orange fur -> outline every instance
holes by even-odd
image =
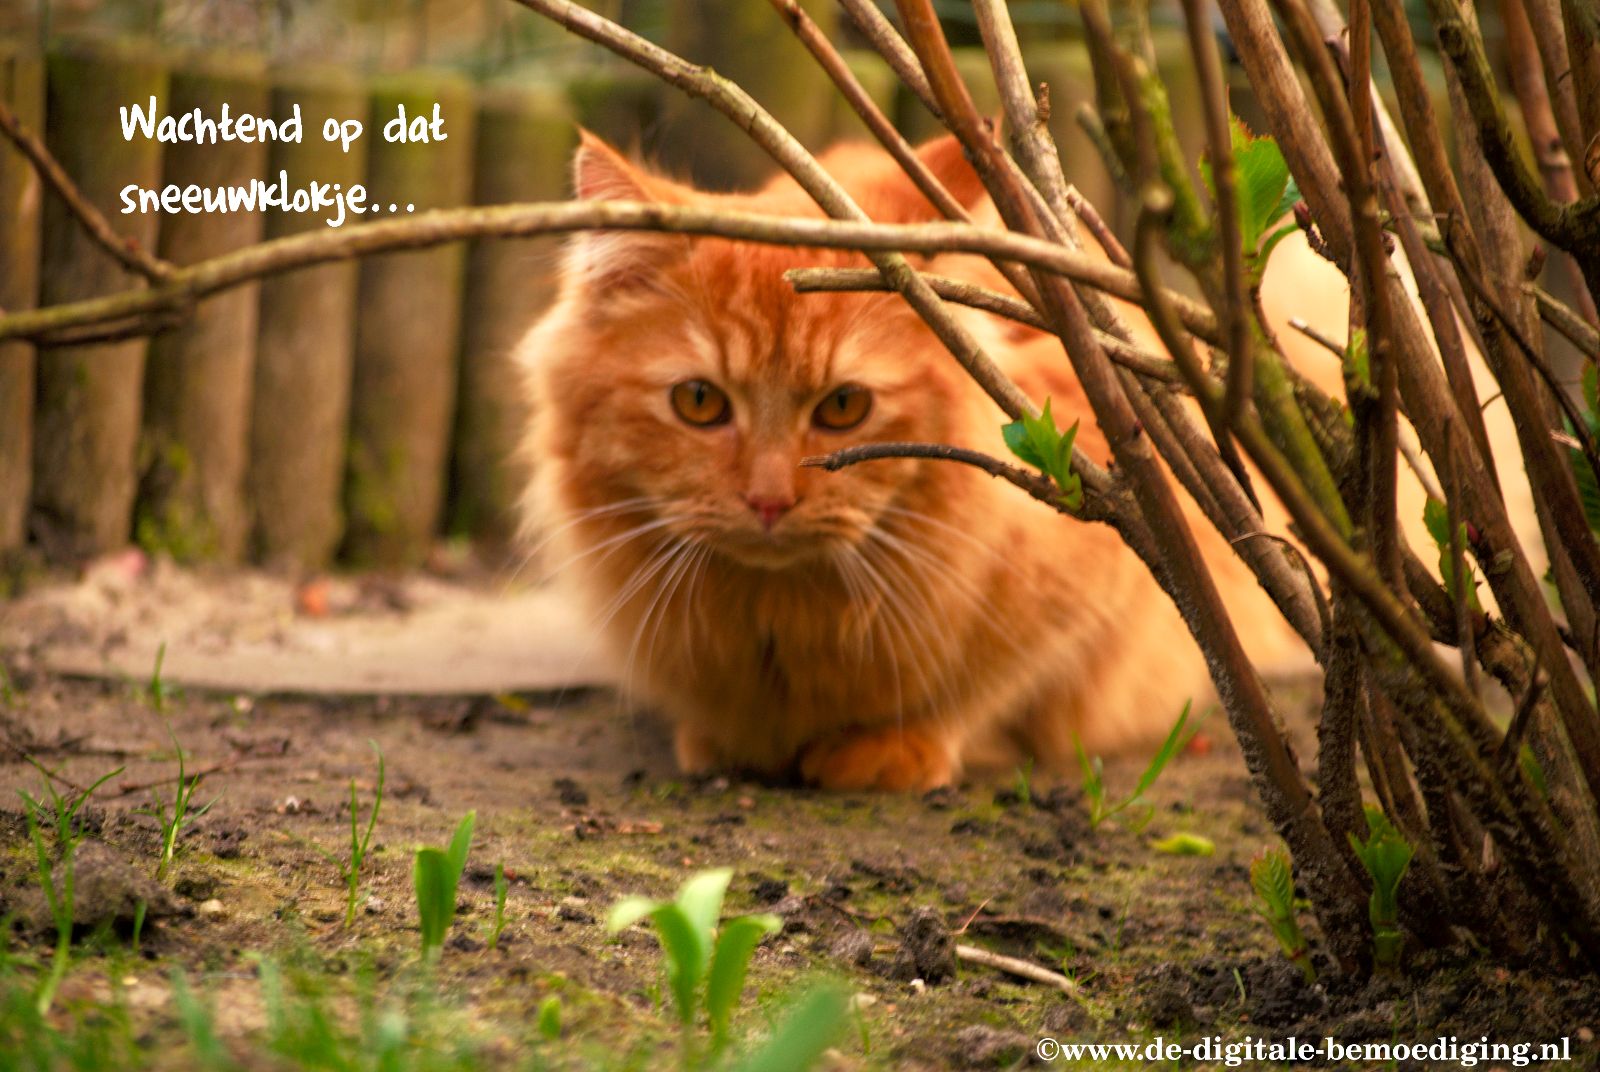
[[[1025,753],[1052,767],[1071,763],[1074,733],[1092,753],[1145,743],[1169,728],[1185,700],[1210,694],[1203,661],[1170,601],[1110,527],[1065,519],[1006,484],[965,466],[936,461],[882,460],[831,473],[797,467],[800,458],[867,441],[949,442],[1003,455],[1002,416],[897,295],[794,293],[781,276],[789,267],[866,264],[860,255],[651,234],[586,235],[573,243],[558,303],[522,345],[538,416],[530,439],[538,473],[529,506],[588,597],[634,693],[673,720],[678,761],[686,770],[741,769],[834,787],[927,788],[956,778],[965,767],[1015,762]],[[957,313],[1033,399],[1051,398],[1059,426],[1082,421],[1077,448],[1104,465],[1110,454],[1056,340],[964,309]],[[771,213],[818,215],[810,200],[786,177],[751,195],[703,194],[642,170],[590,136],[575,161],[579,196],[705,203]],[[880,151],[846,145],[821,158],[874,220],[931,220],[935,212]],[[1195,526],[1248,645],[1276,656],[1288,631],[1233,553],[1201,522]],[[733,420],[707,429],[684,423],[668,401],[672,385],[691,378],[715,382],[731,399]],[[844,382],[870,388],[874,406],[862,426],[839,434],[812,426],[816,403]],[[977,203],[982,193],[951,140],[927,145],[923,155],[958,195]],[[993,268],[968,256],[933,259],[928,270],[992,282]],[[768,532],[749,503],[764,495],[795,503]],[[1342,281],[1326,266],[1322,298],[1343,301]]]

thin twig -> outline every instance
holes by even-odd
[[[1061,489],[1048,477],[1034,470],[1023,468],[978,451],[942,444],[906,442],[877,442],[846,448],[824,455],[801,458],[800,466],[834,471],[863,462],[890,459],[931,459],[956,462],[977,468],[991,476],[1006,480],[1040,501],[1063,513],[1089,520],[1106,520],[1104,511],[1090,508],[1093,500],[1103,498],[1110,485],[1104,471],[1088,465],[1081,455],[1074,455],[1073,469],[1082,478],[1086,493],[1084,509],[1076,512],[1067,509]]]
[[[408,217],[303,233],[265,242],[180,268],[160,285],[0,317],[0,339],[40,337],[73,326],[112,322],[158,310],[170,310],[257,279],[323,263],[483,237],[526,237],[589,230],[637,230],[704,235],[791,246],[928,253],[967,252],[1014,261],[1083,281],[1117,295],[1138,293],[1131,275],[1094,256],[1069,250],[1044,240],[987,227],[945,222],[890,224],[755,214],[702,206],[615,201],[545,203],[433,210]],[[1192,302],[1177,304],[1187,326],[1203,337],[1215,333],[1215,320]]]
[[[0,99],[0,130],[28,160],[48,187],[63,201],[70,213],[94,242],[128,270],[155,284],[168,279],[175,270],[174,265],[150,254],[134,240],[118,234],[106,218],[84,195],[41,140],[24,126],[4,101]]]
[[[1132,260],[1129,254],[1096,207],[1083,196],[1076,186],[1068,185],[1065,196],[1073,210],[1095,239],[1111,263],[1122,269],[1132,269]]]
[[[1578,313],[1557,299],[1544,289],[1529,283],[1526,288],[1535,300],[1541,317],[1574,345],[1590,363],[1600,362],[1600,331],[1584,321]]]
[[[923,273],[923,277],[939,296],[948,301],[989,312],[1046,332],[1051,329],[1036,309],[1017,298],[957,279]],[[788,270],[784,276],[798,292],[871,292],[892,290],[876,271],[867,269],[801,268]],[[1097,331],[1096,336],[1114,362],[1140,375],[1174,385],[1183,385],[1182,376],[1171,362],[1140,346]]]
[[[957,943],[955,950],[956,959],[996,969],[1004,973],[1053,987],[1067,994],[1076,994],[1079,990],[1078,984],[1064,975],[1041,967],[1029,961],[994,953],[981,948]]]
[[[1224,437],[1251,395],[1253,362],[1249,301],[1243,259],[1244,253],[1237,194],[1237,179],[1232,147],[1231,127],[1219,53],[1208,14],[1209,5],[1200,0],[1183,0],[1190,54],[1195,63],[1205,118],[1205,129],[1223,268],[1223,295],[1216,309],[1222,322],[1228,365],[1225,390],[1215,419],[1214,432]]]

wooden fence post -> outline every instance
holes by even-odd
[[[0,556],[21,547],[26,538],[28,505],[31,482],[35,357],[32,345],[16,341],[0,344]],[[40,216],[44,194],[41,179],[26,159],[6,142],[0,145],[0,309],[15,311],[33,307],[37,301],[40,246]],[[42,59],[0,44],[0,97],[26,127],[38,134],[44,129],[44,83]]]
[[[464,249],[456,245],[421,251],[366,257],[361,264],[345,502],[347,509],[345,552],[353,565],[397,568],[420,564],[438,531],[443,501],[456,384]],[[453,76],[419,72],[385,78],[374,91],[369,122],[368,199],[385,207],[371,218],[404,217],[410,204],[417,210],[466,204],[471,196],[474,112],[471,85]],[[409,122],[432,121],[437,105],[445,141],[429,132],[427,142],[385,140],[384,129],[403,110]]]
[[[243,494],[249,437],[250,393],[256,344],[257,286],[236,288],[201,303],[184,324],[151,340],[144,385],[144,433],[140,448],[140,493],[135,516],[135,538],[141,546],[186,561],[210,558],[238,561],[248,532]],[[171,75],[167,108],[173,115],[199,111],[216,118],[226,103],[234,115],[264,115],[268,110],[268,95],[262,62],[247,56],[223,54],[189,60]],[[234,140],[201,143],[183,142],[165,148],[162,184],[207,189],[247,185],[265,174],[267,142]],[[176,214],[162,220],[159,250],[163,258],[178,264],[192,263],[260,241],[263,214],[254,211]]]
[[[483,239],[469,248],[463,319],[461,365],[452,459],[449,530],[503,548],[516,532],[516,506],[529,476],[517,451],[530,419],[519,371],[511,359],[514,347],[553,296],[559,241],[551,239],[517,240]],[[566,194],[568,165],[576,141],[574,127],[563,101],[556,94],[507,89],[486,92],[479,101],[474,203],[489,204],[562,199]]]
[[[669,47],[693,62],[709,65],[734,82],[751,88],[763,105],[805,145],[818,146],[831,129],[835,91],[825,73],[814,63],[787,25],[765,3],[718,0],[668,0]],[[700,183],[723,188],[750,188],[771,176],[776,169],[770,158],[733,124],[702,102],[673,93],[668,99],[662,135],[654,147],[663,163],[694,176]],[[832,4],[812,4],[807,11],[831,37],[838,17]]]
[[[252,550],[258,561],[276,567],[315,571],[330,564],[343,533],[342,487],[345,468],[358,264],[349,260],[267,278],[261,283],[252,405],[248,498],[253,514]],[[370,132],[348,144],[324,139],[322,131],[327,120],[368,122],[368,99],[362,82],[335,67],[301,70],[277,77],[272,96],[273,115],[283,121],[298,103],[305,129],[301,143],[273,143],[268,154],[268,175],[287,174],[292,181],[338,184],[344,189],[364,183]],[[276,238],[327,228],[326,217],[274,210],[265,217],[265,238]]]
[[[135,489],[135,452],[139,431],[146,339],[48,348],[38,353],[33,476],[33,526],[49,558],[67,560],[99,554],[124,545],[129,535]],[[129,240],[154,249],[159,224],[156,214],[121,214],[119,191],[130,184],[155,189],[160,178],[162,144],[138,135],[124,140],[119,122],[119,108],[166,97],[167,75],[148,46],[127,42],[111,45],[66,44],[47,57],[47,143],[82,191]],[[86,235],[58,198],[48,198],[44,204],[40,301],[49,306],[128,288],[136,282]]]

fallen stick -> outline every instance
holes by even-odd
[[[1050,986],[1069,994],[1076,994],[1079,988],[1077,983],[1062,974],[1048,970],[1028,961],[991,952],[981,948],[957,943],[955,953],[958,960],[983,965],[1014,976]]]

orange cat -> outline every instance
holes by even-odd
[[[1072,521],[972,468],[941,461],[882,460],[831,473],[798,467],[799,459],[867,441],[953,442],[1003,456],[1002,414],[895,294],[796,294],[781,276],[789,267],[866,264],[853,254],[641,233],[583,235],[570,248],[559,300],[521,348],[534,390],[536,481],[529,508],[580,582],[634,693],[673,720],[677,758],[684,770],[738,769],[838,788],[927,788],[951,781],[967,766],[1015,762],[1025,754],[1056,768],[1072,762],[1072,734],[1097,753],[1159,737],[1187,701],[1210,692],[1201,657],[1168,598],[1109,526]],[[1076,448],[1104,464],[1110,455],[1057,341],[965,309],[958,314],[1032,399],[1051,398],[1059,426],[1082,420]],[[770,214],[819,215],[809,198],[786,176],[751,195],[708,195],[642,170],[593,137],[586,137],[574,164],[579,198],[709,203]],[[936,213],[884,153],[847,145],[821,158],[872,218],[889,223],[936,219]],[[1214,570],[1249,640],[1285,633],[1251,577],[1214,535],[1203,535]],[[983,191],[951,138],[924,146],[921,155],[959,198],[979,206]],[[988,265],[953,255],[928,262],[929,271],[987,279]]]

